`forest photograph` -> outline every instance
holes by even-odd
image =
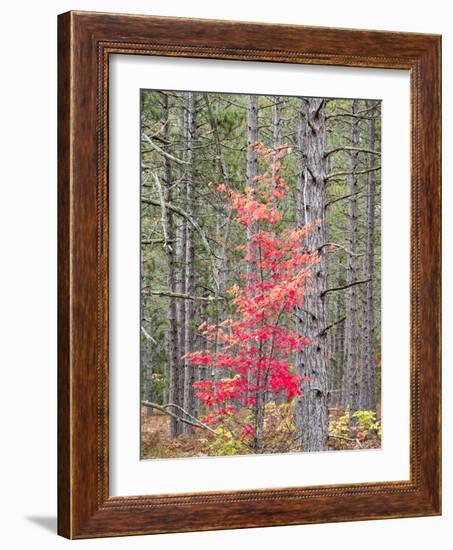
[[[140,345],[141,459],[379,449],[381,440],[381,101],[374,99],[346,99],[232,94],[197,91],[145,90],[140,91],[141,226]]]

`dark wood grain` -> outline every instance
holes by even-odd
[[[70,32],[70,18],[67,14],[59,18],[58,49],[59,54],[58,63],[58,531],[70,536],[70,519],[71,511],[70,502],[71,498],[70,489],[70,439],[71,435],[70,412],[70,335],[69,268],[70,224],[69,220],[70,180],[70,88],[69,84],[70,78],[69,53],[70,42],[66,39]]]
[[[440,473],[441,395],[440,364],[440,183],[440,57],[440,36],[400,33],[141,16],[72,12],[59,16],[59,173],[59,359],[58,532],[65,537],[74,538],[234,528],[430,515],[441,513]],[[411,129],[411,426],[410,481],[159,496],[109,497],[108,482],[108,60],[110,54],[130,54],[387,68],[411,71],[412,122]]]

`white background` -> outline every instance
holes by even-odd
[[[409,72],[372,69],[332,68],[281,64],[127,56],[113,56],[110,69],[110,216],[110,439],[110,495],[128,495],[266,488],[409,479],[409,207],[410,111]],[[381,449],[350,452],[295,453],[255,456],[152,460],[140,460],[139,346],[140,292],[140,223],[139,88],[194,89],[207,91],[317,96],[328,93],[332,97],[356,97],[382,100],[382,223],[383,227],[382,240],[382,410],[383,436]]]
[[[1,438],[0,471],[2,546],[9,549],[30,547],[49,550],[74,545],[84,548],[143,548],[170,549],[178,546],[190,550],[257,547],[261,549],[310,546],[317,549],[394,548],[403,544],[415,550],[428,547],[446,549],[452,545],[447,535],[453,525],[453,485],[451,439],[453,400],[447,398],[453,379],[449,365],[453,359],[451,341],[445,328],[444,362],[444,517],[217,532],[69,542],[55,536],[56,491],[56,14],[69,9],[80,9],[334,26],[442,33],[444,37],[444,182],[452,181],[452,164],[446,153],[452,149],[453,123],[449,101],[453,91],[452,81],[453,33],[449,3],[437,0],[405,2],[386,0],[372,3],[330,0],[308,3],[289,0],[211,2],[207,0],[99,1],[43,1],[9,3],[2,5],[2,79],[0,107],[1,194],[0,203],[1,266],[0,303],[1,326],[0,363],[3,376],[0,399]],[[445,210],[444,243],[445,282],[453,277],[451,232],[453,228],[452,216]],[[444,327],[451,327],[453,323],[451,289],[445,284]],[[444,185],[444,203],[447,209],[453,197],[452,185]]]

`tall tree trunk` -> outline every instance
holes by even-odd
[[[282,107],[281,102],[281,98],[278,96],[273,97],[274,103],[273,117],[272,124],[272,147],[276,152],[281,145],[281,109]],[[274,190],[276,183],[275,180],[275,173],[273,169],[272,178],[272,184]]]
[[[186,146],[186,161],[188,164],[186,178],[186,209],[189,216],[193,218],[195,213],[195,187],[193,169],[193,150],[196,128],[195,94],[192,92],[187,92],[187,123]],[[190,296],[195,295],[194,244],[194,233],[192,225],[186,222],[185,241],[185,293]],[[188,359],[184,359],[184,384],[183,407],[188,414],[193,416],[194,402],[194,393],[193,384],[195,381],[195,372]],[[185,322],[184,326],[185,336],[185,345],[184,352],[185,356],[193,351],[194,334],[192,326],[194,314],[194,305],[192,300],[185,299]],[[194,430],[188,424],[184,424],[183,431],[187,433]]]
[[[273,147],[275,151],[281,144],[281,117],[282,105],[280,96],[275,96],[274,98],[275,104],[274,108],[273,125]]]
[[[359,410],[360,388],[361,373],[359,347],[359,327],[357,285],[352,285],[346,291],[346,310],[347,314],[346,335],[346,360],[348,408],[351,414]],[[358,235],[358,181],[356,173],[358,157],[357,151],[349,151],[349,168],[348,183],[349,205],[348,228],[349,251],[353,254],[348,254],[347,284],[352,284],[358,280],[358,259],[357,255]],[[358,147],[358,119],[352,117],[350,135],[351,147]],[[353,100],[352,105],[352,114],[356,115],[358,108],[358,100]]]
[[[299,154],[299,177],[300,179],[296,209],[296,218],[298,227],[303,227],[306,223],[305,205],[306,201],[306,184],[305,177],[307,161],[305,146],[306,137],[305,139],[307,121],[306,116],[306,100],[301,97],[298,113],[297,141]],[[295,398],[295,424],[296,442],[299,447],[302,447],[303,425],[303,403],[304,395],[300,395]],[[300,309],[296,309],[296,327],[301,335],[304,328],[304,312]],[[301,352],[296,358],[296,368],[298,376],[302,376],[302,364],[303,360]]]
[[[167,342],[169,362],[170,378],[169,401],[177,404],[179,400],[180,368],[180,352],[178,338],[177,313],[176,308],[176,299],[169,297],[168,320],[169,326]],[[174,240],[174,229],[173,216],[170,209],[166,208],[164,215],[165,234],[169,242],[164,243],[166,257],[167,273],[167,284],[170,292],[177,292],[175,269],[175,256],[172,243]],[[172,202],[172,168],[169,158],[165,156],[164,201],[168,204]],[[166,124],[164,134],[165,139],[168,143],[170,121],[168,96],[163,93],[163,104],[166,117]],[[171,418],[170,429],[172,437],[179,435],[180,431],[180,422],[174,418]]]
[[[153,386],[152,382],[153,368],[153,356],[152,349],[147,341],[143,346],[141,351],[142,361],[142,365],[144,365],[143,393],[142,398],[147,401],[153,401]],[[153,411],[152,407],[146,407],[146,416],[153,416]]]
[[[296,433],[297,441],[304,451],[321,451],[327,449],[328,429],[328,417],[327,400],[328,394],[326,338],[324,331],[326,327],[326,310],[324,292],[327,284],[326,261],[326,250],[324,246],[326,239],[325,198],[325,181],[326,173],[325,154],[326,134],[324,100],[309,98],[301,101],[304,128],[302,132],[302,148],[303,162],[299,194],[303,203],[298,208],[300,225],[309,224],[312,228],[307,234],[305,241],[307,249],[314,254],[319,253],[319,260],[314,264],[309,285],[312,289],[306,294],[303,306],[297,313],[299,333],[313,342],[297,353],[296,360],[297,373],[304,378],[308,376],[308,381],[303,382],[301,388],[305,395],[296,399]]]
[[[376,172],[372,171],[368,173],[367,186],[365,251],[364,262],[364,279],[371,279],[365,286],[364,293],[363,338],[363,364],[360,403],[361,410],[376,410],[376,372],[374,347],[375,343],[374,281],[375,277],[375,216]],[[375,148],[375,137],[376,129],[375,118],[371,111],[368,132],[368,147],[372,152]],[[368,153],[368,164],[370,168],[376,163],[375,155]],[[367,107],[370,108],[375,102],[367,100]]]
[[[247,186],[255,189],[256,185],[255,179],[258,174],[258,156],[253,146],[258,142],[258,96],[254,95],[248,96],[247,119]],[[256,226],[252,225],[248,227],[248,232],[247,236],[249,240],[256,231]]]
[[[186,293],[185,284],[186,262],[185,264],[186,248],[186,228],[187,222],[184,218],[178,217],[176,223],[175,257],[176,263],[176,292],[183,295]],[[185,348],[185,325],[186,321],[185,314],[185,300],[181,298],[176,298],[176,311],[178,331],[178,346],[179,350],[178,363],[178,389],[174,403],[182,407],[183,405],[184,379],[184,361],[182,358]],[[178,193],[183,193],[179,185],[177,187]],[[182,432],[185,426],[181,423],[180,427]]]
[[[140,349],[142,370],[143,374],[142,399],[151,402],[153,401],[152,377],[153,371],[153,349],[149,337],[150,323],[146,321],[146,316],[151,300],[151,296],[149,284],[146,289],[141,289],[141,331],[140,335],[141,341],[141,347]],[[141,249],[140,259],[141,265],[141,277],[142,285],[145,280],[144,262],[143,259],[144,255]],[[147,416],[152,416],[153,412],[152,407],[146,407],[146,412]]]
[[[215,266],[215,273],[214,275],[217,280],[216,291],[218,295],[225,296],[229,277],[228,274],[228,256],[227,247],[230,231],[231,213],[231,209],[227,212],[222,204],[216,212],[216,218],[215,235],[218,246],[216,251]],[[213,133],[216,155],[218,166],[220,182],[229,186],[229,178],[217,122],[208,94],[204,94],[210,126]],[[218,300],[216,304],[216,325],[218,325],[227,318],[227,305],[225,300]],[[223,374],[219,368],[214,374],[215,380],[220,380]]]
[[[208,348],[209,342],[198,330],[195,337],[196,340],[193,349],[202,350],[206,353],[210,353]],[[200,323],[209,323],[208,312],[208,305],[207,301],[201,301],[198,306],[198,311],[197,316]],[[210,367],[200,365],[196,370],[196,381],[201,381],[209,379],[210,375],[209,376]],[[201,400],[194,396],[194,416],[197,417],[200,413]],[[208,297],[210,295],[205,290],[204,297]]]
[[[248,96],[247,117],[247,186],[250,188],[256,188],[256,183],[255,179],[258,174],[258,161],[257,154],[254,147],[258,140],[258,96],[254,95]],[[255,405],[254,409],[255,425],[254,448],[255,453],[263,453],[263,439],[264,417],[265,397],[263,389],[255,389]],[[249,285],[257,275],[256,262],[252,259],[247,262],[247,285]],[[252,224],[247,227],[247,243],[251,242],[258,229],[256,224]],[[252,380],[253,384],[257,386],[260,384],[260,378],[263,373],[257,372]]]
[[[334,322],[336,323],[332,331],[332,345],[331,350],[332,354],[333,364],[331,376],[332,376],[331,390],[331,400],[332,406],[339,406],[341,401],[341,393],[343,373],[344,352],[343,351],[344,329],[344,298],[342,292],[336,298],[334,309]],[[343,286],[345,282],[343,278],[341,256],[338,255],[336,271],[336,283],[334,286],[339,287]]]

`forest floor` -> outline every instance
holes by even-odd
[[[141,413],[141,459],[162,458],[181,458],[215,456],[219,454],[212,451],[212,436],[203,430],[198,430],[190,434],[183,434],[176,438],[170,437],[170,417],[155,410],[151,416],[147,416],[147,408],[143,407]],[[381,438],[375,435],[364,439],[352,438],[346,439],[335,437],[329,437],[329,450],[346,450],[377,449],[381,447]],[[336,420],[345,412],[338,409],[332,409],[329,413],[330,420]],[[295,450],[284,450],[284,452],[295,452]]]
[[[153,412],[153,416],[147,416],[146,407],[142,411],[142,424],[141,428],[142,438],[142,448],[141,450],[142,458],[160,458],[209,456],[209,448],[210,440],[204,431],[198,430],[191,434],[182,434],[178,437],[174,438],[170,436],[170,417],[158,411]]]

